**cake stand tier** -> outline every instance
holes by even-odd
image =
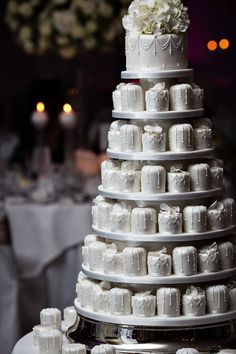
[[[146,234],[122,233],[101,230],[93,226],[92,229],[95,234],[109,240],[120,241],[124,241],[138,243],[138,244],[143,243],[156,243],[181,242],[196,241],[216,239],[226,236],[232,235],[236,230],[236,226],[233,226],[226,229],[213,231],[209,231],[201,233],[192,233],[170,234],[162,234],[158,233],[152,234]]]
[[[171,151],[165,152],[155,153],[135,152],[131,153],[121,152],[116,152],[109,149],[107,151],[107,156],[110,158],[122,160],[141,161],[149,161],[147,160],[156,161],[167,161],[188,160],[206,158],[212,158],[214,155],[214,148],[210,148],[212,149],[197,150],[193,151],[177,152],[169,152]]]
[[[98,189],[102,196],[113,199],[122,200],[134,201],[143,202],[150,202],[159,204],[160,202],[175,201],[179,201],[196,200],[209,198],[218,197],[222,195],[224,191],[224,188],[215,189],[204,191],[191,192],[183,193],[170,193],[168,192],[160,194],[146,194],[141,192],[137,193],[127,193],[117,192],[106,190],[100,185]]]
[[[205,111],[204,109],[192,109],[194,110],[176,111],[167,111],[159,112],[141,111],[137,112],[123,111],[114,111],[113,109],[112,116],[114,118],[118,119],[122,119],[129,120],[127,119],[144,120],[175,120],[180,119],[195,118],[200,117],[204,115]]]
[[[181,78],[191,78],[193,75],[194,70],[189,68],[188,69],[170,70],[155,70],[146,70],[130,71],[129,70],[121,72],[121,78],[124,79],[160,79]]]
[[[168,327],[183,328],[189,326],[199,326],[207,324],[216,324],[228,321],[236,320],[236,311],[233,311],[221,314],[208,314],[204,316],[196,317],[190,317],[184,316],[168,318],[155,316],[150,318],[139,318],[132,315],[126,316],[115,316],[110,314],[104,313],[97,313],[86,309],[82,309],[77,299],[76,299],[74,303],[77,313],[82,316],[88,318],[92,319],[96,321],[105,322],[116,324],[147,327]]]
[[[221,280],[230,278],[236,276],[236,268],[217,272],[215,273],[199,273],[195,275],[189,276],[180,276],[174,275],[163,277],[150,277],[149,275],[141,276],[127,276],[123,274],[117,275],[111,275],[90,271],[82,264],[82,269],[85,275],[90,278],[98,280],[124,284],[129,284],[129,286],[134,287],[145,285],[152,286],[156,285],[191,284],[202,283]]]
[[[205,324],[201,326],[187,327],[177,328],[172,326],[167,328],[165,327],[148,327],[118,324],[98,321],[81,315],[75,325],[67,331],[67,337],[71,343],[84,343],[89,351],[96,345],[101,344],[111,344],[115,346],[117,353],[131,353],[135,354],[140,353],[171,354],[175,354],[178,349],[189,347],[197,348],[200,352],[214,353],[218,352],[221,348],[235,348],[236,338],[236,325],[235,321],[229,321],[216,324]]]

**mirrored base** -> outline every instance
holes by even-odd
[[[233,321],[217,324],[192,327],[174,328],[148,327],[120,325],[113,324],[95,321],[84,317],[80,317],[74,326],[69,329],[67,333],[67,337],[71,343],[82,343],[86,345],[89,350],[96,345],[107,343],[114,345],[119,353],[163,353],[174,354],[179,349],[186,347],[192,347],[198,349],[200,352],[215,353],[224,348],[236,349],[236,319]]]

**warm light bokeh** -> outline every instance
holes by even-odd
[[[219,43],[220,48],[224,50],[228,49],[230,44],[229,42],[230,41],[226,39],[222,39]]]
[[[72,112],[72,108],[70,104],[66,103],[65,105],[64,103],[63,110],[65,113],[69,113]]]
[[[36,106],[36,110],[41,113],[42,112],[44,112],[45,108],[45,106],[43,102],[38,102]]]
[[[212,40],[208,42],[207,45],[208,50],[213,51],[215,51],[217,48],[217,42],[213,40]]]

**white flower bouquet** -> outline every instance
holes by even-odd
[[[74,56],[81,50],[92,50],[97,49],[102,50],[106,50],[110,49],[116,45],[122,31],[121,20],[131,0],[118,0],[114,1],[108,0],[50,0],[46,1],[42,0],[9,0],[7,6],[5,19],[8,25],[13,33],[17,43],[29,54],[44,54],[48,52],[53,52],[65,58],[70,58]]]
[[[129,34],[137,35],[146,34],[150,35],[175,34],[186,32],[190,23],[189,18],[187,12],[188,9],[184,6],[181,0],[133,0],[129,7],[128,11],[128,15],[124,16],[123,21],[123,25],[126,30]]]

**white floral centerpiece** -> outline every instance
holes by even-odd
[[[186,33],[190,23],[187,11],[188,10],[183,4],[181,0],[133,0],[129,7],[127,15],[123,17],[123,25],[126,31],[126,46],[127,68],[129,70],[141,69],[148,70],[168,70],[183,69],[187,67],[187,38]]]
[[[122,29],[121,20],[131,0],[118,0],[114,1],[104,0],[50,0],[46,1],[42,0],[9,0],[7,5],[6,14],[6,22],[13,33],[16,41],[28,54],[44,54],[48,52],[53,52],[65,58],[70,58],[76,55],[79,51],[96,49],[103,50],[112,49],[121,37]]]

